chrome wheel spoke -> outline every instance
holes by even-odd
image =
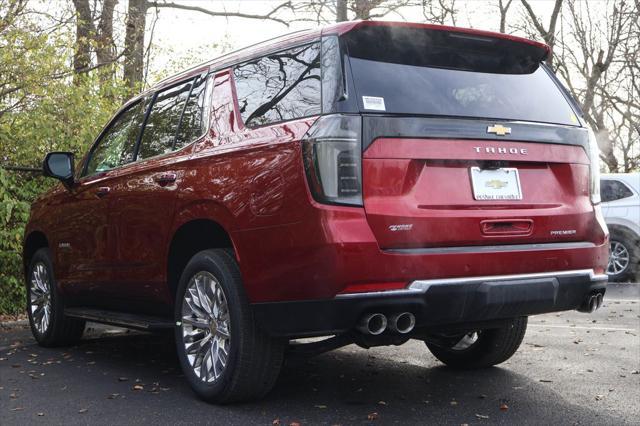
[[[189,282],[182,305],[182,321],[181,326],[184,346],[188,361],[193,369],[193,373],[203,381],[209,383],[213,382],[222,376],[228,362],[231,332],[228,306],[224,292],[217,279],[210,272],[202,271],[195,274]]]
[[[51,319],[51,284],[48,271],[44,263],[38,262],[32,268],[29,289],[29,310],[35,329],[38,333],[43,334],[47,332]]]

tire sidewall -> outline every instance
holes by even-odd
[[[32,333],[34,337],[39,344],[46,345],[51,344],[54,337],[55,329],[62,318],[63,314],[63,310],[62,301],[57,286],[50,252],[48,248],[42,248],[35,253],[30,261],[27,273],[26,290],[27,313]],[[51,318],[47,329],[44,333],[40,333],[35,325],[31,310],[31,282],[34,266],[38,263],[44,263],[49,278],[50,288]]]
[[[185,377],[198,396],[206,400],[211,400],[224,395],[234,377],[233,372],[237,366],[242,343],[242,328],[244,312],[242,312],[243,296],[238,290],[231,270],[219,258],[220,254],[212,251],[204,251],[195,255],[185,268],[181,276],[176,296],[174,310],[175,328],[175,337],[178,357]],[[183,299],[190,279],[197,273],[203,271],[209,272],[217,279],[223,290],[229,308],[231,334],[230,339],[230,347],[228,361],[221,377],[212,383],[205,383],[196,375],[187,357],[184,346],[181,325]]]
[[[627,278],[633,278],[638,276],[640,267],[639,263],[640,261],[640,249],[633,243],[633,239],[628,233],[615,230],[611,232],[610,244],[617,242],[623,245],[626,249],[629,255],[629,262],[626,268],[619,273],[609,275],[609,279],[612,281],[621,281]]]

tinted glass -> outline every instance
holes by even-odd
[[[633,195],[632,191],[623,183],[619,181],[615,180],[601,180],[601,198],[603,202],[613,201],[629,197]]]
[[[143,118],[143,108],[141,102],[138,102],[121,113],[105,132],[95,149],[93,150],[86,169],[85,175],[90,175],[115,168],[132,161],[134,156],[135,145]]]
[[[172,151],[176,133],[182,113],[190,91],[192,82],[191,81],[160,92],[159,92],[154,102],[149,116],[145,125],[144,131],[138,155],[138,159],[143,159],[170,152]]]
[[[206,129],[207,121],[205,111],[205,94],[206,78],[198,78],[195,82],[185,109],[179,129],[177,133],[175,149],[178,149],[189,144],[202,135]]]
[[[394,113],[529,121],[573,125],[578,125],[578,121],[569,103],[546,70],[539,62],[544,51],[522,43],[505,44],[503,40],[452,34],[442,31],[408,33],[404,30],[397,33],[385,32],[370,34],[347,36],[350,60],[360,111],[384,111]]]
[[[234,69],[237,94],[242,118],[246,126],[253,126],[294,119],[319,114],[320,110],[320,67],[319,48],[318,43],[272,54],[246,63]]]

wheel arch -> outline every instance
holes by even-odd
[[[179,282],[180,276],[190,259],[197,253],[203,250],[215,248],[222,248],[232,250],[237,260],[239,260],[231,235],[228,231],[220,222],[210,218],[204,217],[193,218],[180,224],[175,231],[168,246],[167,259],[167,289],[172,301],[174,301]]]
[[[23,258],[23,270],[26,278],[27,276],[29,264],[32,258],[36,251],[40,249],[49,247],[49,241],[44,232],[37,230],[29,232],[24,241],[22,254]]]

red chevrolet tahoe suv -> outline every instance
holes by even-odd
[[[106,126],[76,169],[72,153],[48,153],[43,172],[62,182],[34,203],[23,243],[28,312],[34,337],[44,347],[76,342],[88,320],[145,330],[174,329],[179,361],[192,388],[203,399],[221,403],[262,397],[273,387],[286,354],[311,355],[353,343],[366,348],[420,339],[439,360],[455,368],[481,368],[501,363],[513,355],[523,339],[529,315],[568,310],[593,311],[601,305],[607,280],[608,232],[599,209],[598,148],[578,106],[544,63],[548,46],[508,35],[457,28],[410,23],[352,22],[292,34],[226,55],[166,80],[126,103]],[[323,336],[308,343],[289,340]]]

